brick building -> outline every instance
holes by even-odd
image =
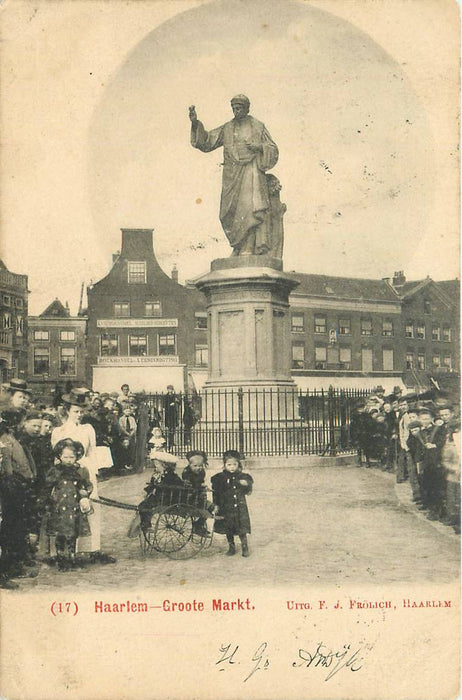
[[[198,291],[179,284],[176,269],[170,278],[160,267],[153,251],[153,229],[122,229],[122,245],[120,254],[114,256],[112,268],[107,276],[87,289],[88,305],[88,382],[101,391],[118,390],[122,383],[128,383],[133,391],[164,391],[167,384],[172,384],[176,390],[183,390],[191,380],[187,371],[196,368],[205,375],[207,359],[207,318],[203,296]]]
[[[87,319],[84,315],[71,316],[68,305],[63,305],[59,299],[55,299],[39,316],[29,316],[28,369],[28,380],[35,394],[50,394],[57,384],[64,388],[66,382],[71,382],[75,386],[83,385],[86,380],[86,329]]]
[[[402,360],[395,341],[402,335],[401,304],[399,296],[386,280],[376,280],[292,273],[299,285],[290,295],[291,315],[291,332],[293,377],[300,388],[319,388],[331,385],[342,387],[355,386],[372,387],[380,383],[388,390],[400,382],[402,371]]]
[[[28,279],[27,275],[13,273],[8,270],[0,259],[0,316],[1,320],[0,333],[0,378],[2,382],[15,377],[25,377],[27,373],[27,327],[28,305]]]
[[[395,273],[392,284],[399,295],[402,303],[403,334],[400,339],[400,352],[404,362],[403,370],[406,384],[419,387],[427,384],[429,375],[439,377],[443,375],[458,374],[460,362],[460,334],[459,309],[460,285],[458,280],[435,282],[429,277],[423,280],[408,282],[402,272]]]

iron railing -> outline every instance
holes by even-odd
[[[142,400],[149,413],[149,426],[159,425],[162,429],[170,451],[182,456],[189,450],[197,449],[204,450],[209,457],[221,456],[225,450],[235,449],[246,456],[279,456],[325,454],[333,455],[352,451],[350,432],[351,415],[358,400],[367,396],[366,390],[336,389],[303,391],[296,389],[277,388],[267,389],[209,389],[187,394],[145,394]]]

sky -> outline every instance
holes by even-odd
[[[231,253],[218,219],[222,152],[204,154],[190,147],[188,106],[193,103],[206,128],[214,128],[232,118],[229,101],[236,92],[249,95],[252,115],[264,122],[281,153],[273,172],[282,182],[281,200],[286,203],[284,268],[288,270],[360,277],[386,277],[403,268],[409,278],[449,279],[458,276],[458,105],[457,86],[458,24],[454,3],[444,0],[420,0],[419,4],[393,0],[234,0],[203,2],[98,2],[23,2],[16,0],[3,8],[1,69],[2,81],[1,254],[9,269],[29,275],[30,313],[40,313],[56,295],[77,310],[81,283],[95,282],[109,272],[112,253],[120,248],[120,227],[153,228],[155,253],[167,273],[176,263],[182,281],[206,272],[212,259]]]

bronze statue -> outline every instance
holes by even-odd
[[[274,167],[278,159],[278,149],[263,123],[249,115],[250,101],[245,95],[239,95],[230,100],[234,118],[220,127],[208,132],[198,119],[194,105],[189,108],[189,115],[191,122],[191,144],[205,153],[223,146],[224,154],[222,189],[220,209],[220,220],[226,235],[233,249],[233,255],[268,255],[282,259],[283,232],[282,217],[286,208],[279,200],[280,182],[272,175],[265,175],[266,171]]]

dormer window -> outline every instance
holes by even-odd
[[[146,261],[128,261],[128,284],[146,284]]]

